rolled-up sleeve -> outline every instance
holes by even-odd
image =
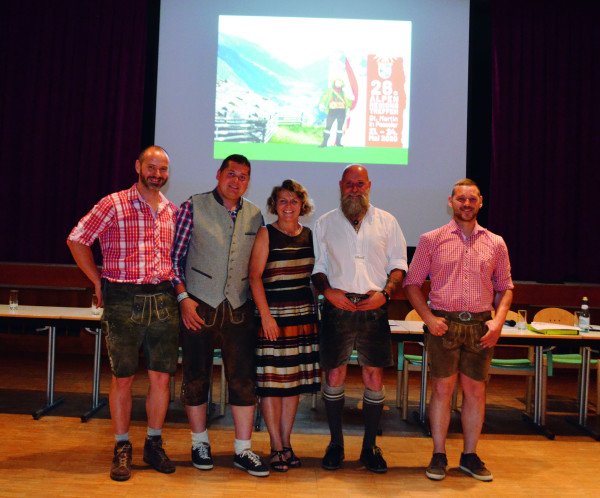
[[[415,285],[421,287],[429,275],[431,264],[431,254],[429,241],[423,234],[419,241],[415,252],[408,271],[403,282],[403,287],[410,285]]]
[[[328,274],[328,264],[326,248],[324,246],[324,224],[320,218],[315,225],[314,232],[314,242],[315,262],[312,274],[322,273],[326,275]]]
[[[390,241],[387,249],[388,265],[386,269],[387,274],[390,274],[392,270],[397,269],[408,271],[406,242],[402,231],[396,219],[392,217],[392,220],[389,227]]]
[[[91,246],[98,237],[110,227],[115,215],[115,205],[109,195],[100,200],[79,222],[73,229],[68,236],[68,240],[79,243],[84,245]]]
[[[492,276],[493,286],[495,291],[498,292],[514,288],[511,275],[511,269],[508,252],[506,244],[501,237],[498,244],[496,258],[496,266]]]

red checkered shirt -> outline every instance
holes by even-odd
[[[171,257],[171,250],[174,237],[177,207],[160,194],[160,203],[156,213],[139,195],[135,185],[129,189],[111,194],[101,199],[70,233],[68,239],[89,246],[99,237],[103,258],[103,268],[101,276],[115,282],[143,284],[149,283],[156,284],[166,280],[172,280],[174,276]]]
[[[474,313],[493,310],[494,292],[500,292],[513,288],[507,247],[502,237],[494,234],[477,224],[469,237],[463,237],[462,230],[453,219],[449,224],[427,233],[421,236],[407,274],[402,286],[413,285],[421,286],[429,275],[431,280],[430,301],[430,308],[445,311],[468,311]]]

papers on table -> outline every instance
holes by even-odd
[[[579,328],[574,326],[564,325],[555,323],[539,322],[532,322],[528,327],[528,329],[534,332],[551,335],[579,335]]]

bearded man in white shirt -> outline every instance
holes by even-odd
[[[392,215],[371,205],[369,199],[371,184],[366,167],[355,164],[346,167],[339,183],[341,195],[340,207],[321,216],[315,226],[315,262],[312,278],[314,285],[325,298],[322,315],[321,348],[321,365],[326,371],[323,393],[331,436],[322,464],[325,470],[339,469],[345,456],[342,427],[342,412],[344,404],[344,385],[348,362],[353,350],[357,351],[364,383],[363,406],[365,429],[360,460],[369,471],[385,474],[387,465],[375,441],[385,397],[382,378],[383,368],[393,365],[390,328],[388,321],[387,305],[395,290],[401,286],[407,268],[406,243],[399,225]]]

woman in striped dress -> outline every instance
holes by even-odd
[[[271,443],[271,466],[273,470],[283,472],[302,464],[293,452],[290,439],[300,395],[320,391],[320,373],[316,307],[310,281],[314,260],[312,233],[310,229],[301,225],[298,220],[300,216],[309,214],[312,210],[306,190],[294,180],[285,180],[282,185],[274,188],[267,202],[268,211],[278,216],[277,221],[260,229],[257,235],[250,262],[249,279],[253,297],[261,318],[256,352],[257,374],[257,393],[261,398],[261,409],[269,432]]]

